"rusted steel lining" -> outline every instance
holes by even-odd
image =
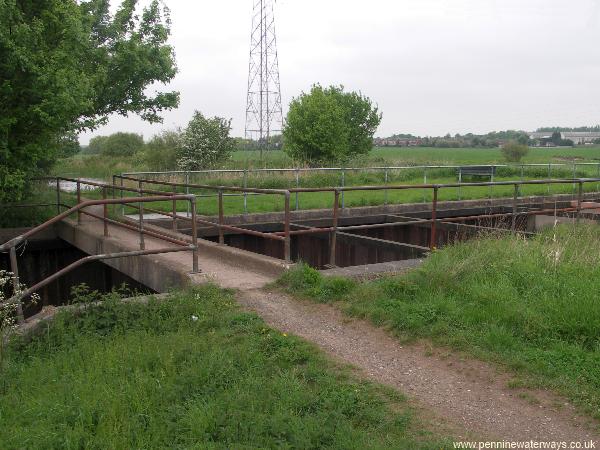
[[[19,294],[6,301],[9,304],[20,302],[24,298],[30,295],[69,272],[86,263],[95,261],[120,258],[150,255],[172,253],[193,250],[193,246],[188,244],[188,246],[184,248],[180,247],[174,248],[164,248],[152,250],[143,250],[96,255],[89,256],[81,259],[69,265]]]

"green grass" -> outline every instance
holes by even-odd
[[[499,148],[467,148],[447,149],[414,147],[406,148],[391,148],[374,148],[370,154],[359,158],[345,165],[355,167],[382,166],[496,164],[504,164],[505,161]],[[107,157],[99,155],[77,155],[73,157],[58,161],[53,170],[53,174],[97,178],[109,180],[112,175],[127,172],[151,171],[140,156],[123,158]],[[522,163],[555,163],[590,162],[595,163],[600,162],[600,146],[572,148],[533,148],[525,158]],[[262,168],[287,168],[296,166],[292,160],[281,151],[266,151],[261,162],[258,151],[240,151],[232,153],[232,158],[221,167],[231,169]]]
[[[116,448],[224,448],[349,448],[440,448],[440,436],[424,431],[403,397],[385,388],[355,379],[348,372],[325,359],[315,348],[295,337],[285,335],[267,327],[256,315],[240,311],[230,292],[208,286],[173,295],[166,302],[151,301],[148,305],[119,302],[115,296],[109,296],[101,306],[92,307],[76,317],[67,312],[61,313],[53,324],[31,342],[15,345],[9,350],[0,379],[0,440],[3,448]]]
[[[600,234],[596,225],[587,226],[561,227],[547,231],[528,240],[519,237],[494,235],[450,246],[433,253],[420,268],[405,275],[360,284],[347,279],[327,279],[305,265],[287,274],[278,283],[288,291],[323,302],[336,302],[348,315],[370,319],[374,324],[390,329],[402,339],[427,338],[440,345],[453,347],[481,358],[501,363],[528,383],[552,388],[570,397],[596,417],[600,418],[600,303],[598,295],[600,288]]]

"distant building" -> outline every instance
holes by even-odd
[[[382,147],[408,147],[417,146],[421,144],[421,139],[411,138],[375,138],[374,141],[375,146]]]
[[[570,140],[576,145],[591,144],[600,139],[600,132],[561,132],[561,140]],[[554,132],[550,131],[548,132],[533,132],[529,134],[529,138],[538,142],[540,146],[553,146],[552,139]]]

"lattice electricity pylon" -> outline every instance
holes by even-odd
[[[247,99],[245,136],[259,145],[261,150],[269,147],[271,137],[275,134],[281,133],[283,126],[283,117],[277,48],[274,17],[274,0],[254,0],[252,23]]]

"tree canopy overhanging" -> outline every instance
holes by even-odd
[[[157,0],[140,10],[137,0],[124,0],[112,15],[109,0],[40,0],[32,1],[0,0],[0,203],[19,201],[27,190],[28,180],[48,169],[58,154],[65,136],[104,124],[112,113],[123,115],[137,114],[149,122],[160,122],[160,113],[179,105],[179,92],[148,91],[154,83],[166,83],[173,79],[177,71],[173,49],[168,43],[170,32],[169,10]]]

